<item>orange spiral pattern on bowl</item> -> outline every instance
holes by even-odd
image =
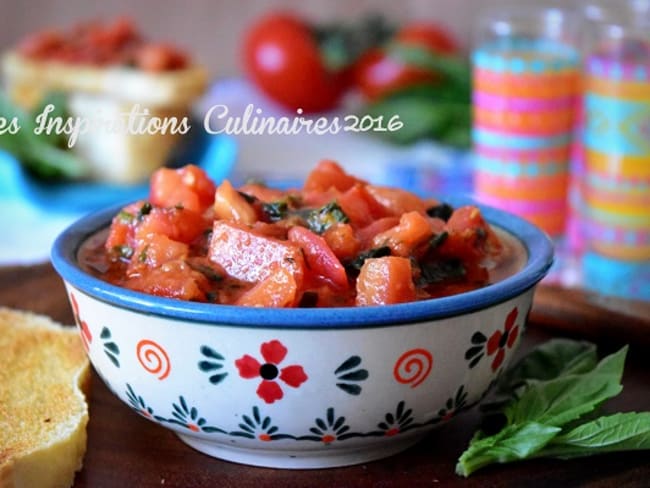
[[[156,375],[160,381],[168,377],[171,371],[171,365],[169,357],[166,351],[157,343],[151,340],[144,339],[138,342],[136,349],[137,358],[143,368],[150,373]]]
[[[395,378],[399,383],[408,384],[413,388],[421,384],[428,376],[432,370],[433,362],[433,358],[430,352],[425,349],[418,348],[407,351],[401,355],[395,364],[393,373]]]

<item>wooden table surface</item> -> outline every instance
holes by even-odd
[[[110,393],[97,376],[93,375],[90,399],[90,422],[88,428],[88,447],[82,471],[77,474],[74,487],[111,487],[238,487],[417,487],[424,486],[507,487],[645,487],[650,486],[650,454],[646,452],[618,453],[568,461],[537,460],[487,468],[466,479],[454,475],[454,464],[478,425],[479,417],[476,411],[470,411],[434,431],[423,441],[408,450],[387,459],[350,467],[321,470],[277,470],[251,467],[214,459],[191,449],[176,438],[174,434],[138,416]],[[70,324],[73,320],[61,281],[48,264],[30,267],[0,268],[0,305],[31,310],[49,315],[55,320]],[[625,369],[623,393],[607,404],[606,411],[650,410],[650,359],[644,346],[633,345]],[[540,290],[541,306],[537,298],[529,329],[521,347],[521,352],[561,331],[557,310],[548,304],[561,299],[553,294],[557,291]],[[625,333],[617,334],[615,330],[600,336],[606,349],[629,339]],[[569,328],[572,335],[579,334],[579,330]]]

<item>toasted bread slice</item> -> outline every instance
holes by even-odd
[[[76,471],[81,468],[87,440],[88,407],[83,389],[89,386],[89,364],[76,329],[59,325],[44,316],[0,307],[0,487],[67,487],[72,485]]]

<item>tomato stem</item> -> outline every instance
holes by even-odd
[[[346,69],[354,64],[362,54],[372,48],[382,46],[391,39],[396,30],[395,24],[390,23],[382,14],[374,13],[363,17],[360,21],[348,24],[339,22],[326,24],[314,25],[312,31],[319,48],[324,63],[328,70],[335,72]]]

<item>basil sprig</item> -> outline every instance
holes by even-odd
[[[88,164],[76,154],[65,147],[65,137],[59,134],[53,134],[42,133],[38,135],[34,133],[36,116],[46,104],[52,103],[56,109],[49,117],[67,117],[64,107],[64,100],[59,94],[50,94],[32,113],[28,113],[12,103],[5,94],[0,93],[0,117],[10,120],[15,117],[18,121],[21,128],[16,134],[3,134],[0,138],[0,149],[12,154],[20,163],[34,175],[42,179],[51,180],[65,179],[70,180],[78,180],[88,176]]]
[[[650,449],[650,412],[631,412],[595,417],[598,410],[605,401],[617,395],[622,390],[621,379],[628,346],[598,361],[594,344],[563,339],[554,339],[540,346],[525,357],[498,381],[495,398],[482,407],[491,417],[500,416],[506,423],[497,433],[479,430],[474,436],[465,452],[460,456],[456,468],[457,474],[466,476],[487,465],[541,457],[570,458],[616,451]]]
[[[448,146],[467,150],[471,145],[472,110],[471,99],[471,67],[468,59],[462,56],[448,56],[438,54],[424,48],[393,41],[385,47],[387,55],[401,64],[429,72],[437,77],[437,81],[401,87],[363,108],[366,114],[378,121],[388,119],[397,113],[404,126],[398,131],[377,130],[370,133],[395,144],[407,145],[422,140],[434,140]]]

